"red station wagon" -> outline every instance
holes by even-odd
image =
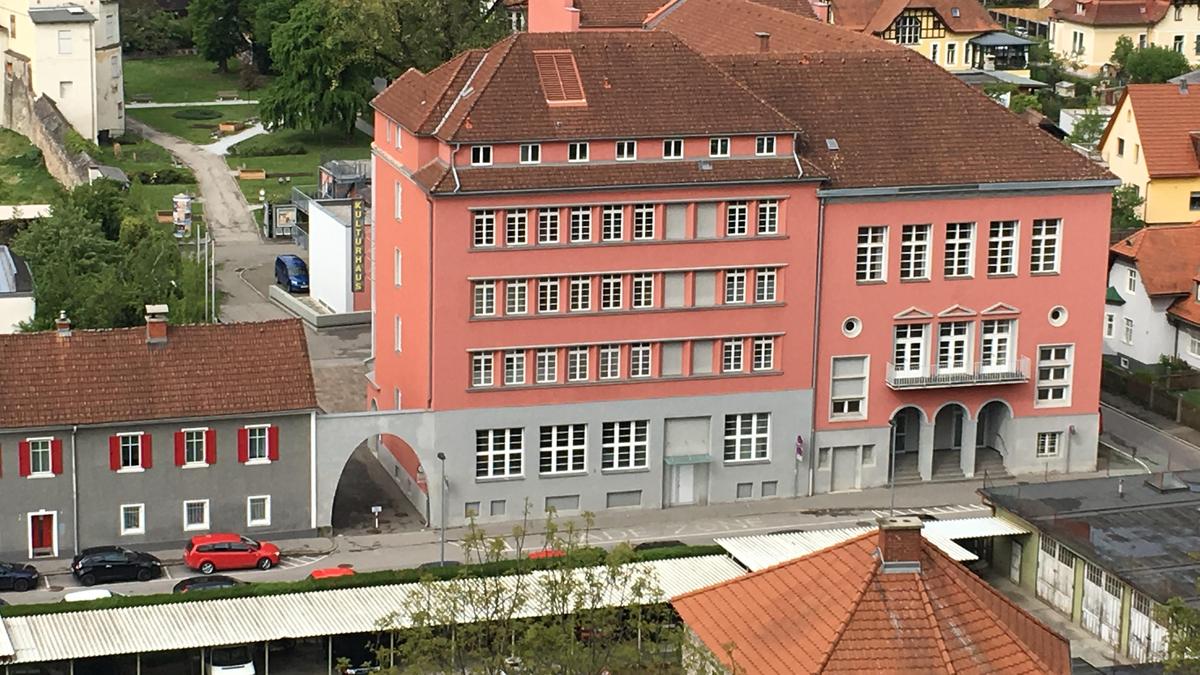
[[[190,568],[205,574],[210,574],[217,570],[245,569],[256,567],[265,571],[278,564],[280,555],[278,547],[268,542],[259,542],[251,538],[230,533],[218,533],[194,536],[185,547],[184,562]]]

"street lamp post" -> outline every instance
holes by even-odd
[[[439,547],[439,554],[440,566],[445,566],[446,521],[447,495],[448,482],[445,471],[445,463],[446,457],[444,452],[438,452],[436,456],[440,463],[440,524]]]

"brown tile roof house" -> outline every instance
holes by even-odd
[[[1126,103],[1132,107],[1143,157],[1151,178],[1200,176],[1200,91],[1189,91],[1176,84],[1132,84],[1127,86],[1116,108],[1120,111]],[[1117,119],[1114,114],[1100,141],[1101,147],[1104,143]]]
[[[1069,643],[921,537],[919,519],[908,517],[884,521],[879,530],[795,560],[672,599],[673,605],[691,631],[726,668],[741,674],[844,673],[880,672],[935,673],[1070,673]]]
[[[1162,0],[1052,0],[1049,5],[1052,19],[1079,24],[1102,26],[1140,26],[1157,24],[1166,14],[1172,3]],[[1082,4],[1083,14],[1077,12]]]
[[[687,4],[688,0],[574,0],[574,7],[580,11],[580,28],[588,29],[641,28],[650,17],[658,16],[673,10],[675,6]],[[737,0],[747,4],[757,4],[788,12],[794,15],[816,19],[808,0]],[[526,0],[506,0],[506,7],[527,7]]]
[[[950,31],[960,33],[984,32],[1002,29],[977,0],[831,0],[833,21],[837,25],[847,29],[876,34],[884,32],[903,11],[910,9],[929,9],[934,11]]]
[[[1168,309],[1168,314],[1200,327],[1200,307],[1196,295],[1196,278],[1200,270],[1200,222],[1186,225],[1145,227],[1110,247],[1113,256],[1124,259],[1134,264],[1138,271],[1138,275],[1148,295],[1161,297],[1180,296]]]
[[[167,326],[152,319],[148,326],[102,330],[65,330],[0,336],[0,428],[20,428],[246,414],[314,410],[317,404],[304,331],[300,320],[202,325]]]

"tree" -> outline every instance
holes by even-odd
[[[193,27],[193,39],[202,57],[216,64],[218,72],[225,73],[229,71],[228,61],[248,46],[246,21],[239,0],[191,0],[189,7],[189,14]]]
[[[477,0],[388,0],[394,16],[394,24],[398,29],[394,49],[383,52],[383,56],[399,73],[411,66],[426,71],[436,67],[465,49],[487,47],[508,33],[510,28],[502,0],[492,0],[484,11],[480,11],[481,3]]]
[[[1189,72],[1190,66],[1186,58],[1183,54],[1164,47],[1154,46],[1134,50],[1127,58],[1125,70],[1131,82],[1136,83],[1163,83],[1174,77]]]
[[[192,32],[186,19],[177,18],[164,11],[152,0],[129,0],[121,5],[121,36],[124,48],[128,53],[165,54],[174,49],[186,48],[192,46]]]
[[[1036,95],[1032,94],[1013,94],[1010,101],[1010,109],[1015,113],[1019,114],[1028,109],[1040,110],[1041,105]]]
[[[252,15],[248,17],[250,21],[255,65],[259,73],[265,74],[271,70],[272,64],[270,50],[274,35],[279,26],[287,22],[291,9],[295,3],[294,0],[259,0],[253,9]]]
[[[1119,67],[1122,71],[1127,68],[1129,59],[1136,50],[1132,39],[1126,35],[1121,35],[1116,42],[1115,48],[1110,58],[1111,62]]]
[[[1111,220],[1111,230],[1116,231],[1135,229],[1145,227],[1145,221],[1137,214],[1137,208],[1144,204],[1144,199],[1140,196],[1136,186],[1124,185],[1115,189],[1112,197]]]
[[[1084,113],[1075,123],[1070,134],[1066,139],[1069,143],[1093,150],[1099,141],[1108,121],[1094,107],[1087,109]]]
[[[103,235],[110,240],[117,240],[121,234],[122,224],[128,214],[125,194],[121,190],[119,184],[111,180],[103,179],[76,187],[66,196],[66,200],[76,205],[99,225]]]

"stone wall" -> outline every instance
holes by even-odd
[[[88,167],[96,163],[86,152],[73,152],[68,148],[67,133],[73,129],[53,100],[44,95],[38,95],[32,90],[30,64],[21,57],[10,52],[4,54],[3,110],[0,124],[25,136],[41,151],[48,170],[57,180],[69,188],[89,182]]]

